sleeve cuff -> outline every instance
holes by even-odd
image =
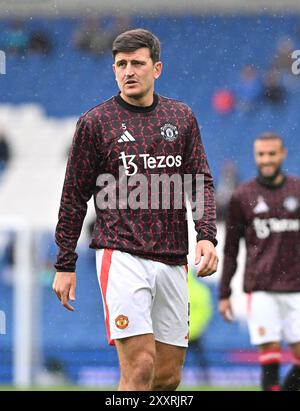
[[[219,300],[225,299],[229,299],[231,295],[231,291],[226,292],[228,293],[223,293],[219,295]]]
[[[76,271],[76,267],[66,268],[59,267],[55,265],[54,266],[57,272],[74,272]]]
[[[202,240],[207,240],[213,243],[213,244],[215,247],[218,243],[218,241],[216,240],[217,239],[209,236],[203,236],[198,234],[197,237],[197,242],[201,241]]]

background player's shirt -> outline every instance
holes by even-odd
[[[188,240],[186,212],[182,195],[183,207],[175,206],[174,199],[181,195],[177,191],[174,198],[174,185],[170,184],[170,195],[161,200],[161,192],[165,192],[165,188],[160,187],[160,194],[151,199],[151,184],[149,183],[148,198],[143,206],[131,207],[126,206],[126,194],[120,188],[126,179],[131,179],[141,175],[149,182],[154,176],[164,174],[168,176],[191,174],[195,184],[197,174],[204,174],[204,211],[201,217],[194,220],[197,233],[197,240],[207,239],[216,244],[215,204],[213,181],[202,144],[197,122],[190,108],[183,103],[154,94],[153,105],[144,108],[130,105],[118,95],[90,110],[79,119],[68,161],[56,233],[56,241],[59,251],[55,266],[58,271],[74,271],[77,257],[75,250],[87,208],[87,201],[94,195],[96,219],[90,247],[95,249],[104,248],[116,249],[173,265],[187,264]],[[107,176],[116,181],[116,198],[110,187],[110,192],[104,198],[105,186],[103,179]],[[128,187],[127,200],[131,194],[135,201],[141,200],[134,190],[138,190],[139,182]],[[109,197],[116,204],[106,209],[100,205]],[[163,202],[170,198],[170,207]],[[119,174],[119,167],[123,167],[123,173]],[[193,196],[196,194],[194,183]]]
[[[257,178],[238,187],[232,196],[229,208],[229,212],[226,224],[226,238],[224,252],[224,262],[220,288],[220,298],[228,298],[231,292],[230,283],[237,266],[237,257],[240,237],[245,237],[247,253],[244,282],[244,288],[246,292],[256,291],[293,292],[300,291],[300,179],[288,175],[279,186],[273,187],[267,186]]]

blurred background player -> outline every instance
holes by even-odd
[[[281,166],[287,154],[282,138],[275,133],[267,132],[258,136],[254,143],[254,155],[259,175],[254,179],[238,187],[233,194],[229,206],[226,227],[226,237],[224,251],[224,263],[220,286],[220,295],[219,310],[225,320],[233,320],[233,315],[230,297],[231,291],[230,284],[237,267],[237,259],[240,238],[245,237],[247,253],[244,283],[244,289],[248,294],[248,325],[252,344],[257,345],[259,349],[259,359],[262,369],[261,385],[263,390],[268,391],[282,390],[295,391],[300,389],[300,250],[300,182],[298,178],[286,175],[281,171]],[[283,336],[292,349],[294,363],[281,387],[279,369],[281,359],[280,344]]]
[[[160,43],[157,37],[147,30],[137,29],[124,32],[115,39],[112,50],[114,59],[113,69],[120,93],[85,113],[78,122],[69,157],[56,232],[56,242],[59,248],[53,289],[65,308],[74,311],[69,302],[74,300],[76,282],[75,265],[77,258],[75,251],[87,208],[87,202],[94,194],[97,217],[92,237],[91,248],[96,249],[97,270],[105,311],[105,317],[109,344],[116,344],[121,372],[119,390],[175,390],[179,384],[188,340],[188,293],[186,268],[188,249],[188,233],[183,194],[184,175],[191,175],[195,184],[197,176],[204,175],[204,187],[200,198],[196,183],[189,193],[197,208],[205,194],[204,210],[201,217],[193,216],[197,233],[196,258],[199,276],[210,275],[216,271],[218,260],[215,249],[216,224],[214,190],[213,181],[202,144],[197,121],[191,110],[186,104],[157,95],[154,91],[154,83],[161,75]],[[180,177],[179,195],[174,187],[168,199],[152,188],[153,173]],[[146,204],[142,203],[143,193],[139,192],[140,201],[131,208],[130,199],[135,192],[137,183],[127,182],[127,176],[142,177],[151,185],[151,205],[148,201],[148,186]],[[108,175],[116,182],[111,186],[119,201],[103,206],[107,193],[99,179]],[[129,195],[129,204],[124,205],[120,200],[121,194],[115,187],[121,190],[124,179]],[[154,156],[149,159],[149,165],[145,160],[150,153]],[[169,200],[169,207],[164,206],[164,200]],[[169,164],[161,163],[167,157]]]

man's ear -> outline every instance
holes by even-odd
[[[154,63],[154,78],[157,79],[159,78],[162,72],[162,63],[161,61]]]

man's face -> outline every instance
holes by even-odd
[[[121,92],[121,96],[126,100],[138,100],[147,99],[147,97],[153,98],[152,97],[154,90],[154,81],[160,76],[162,68],[162,63],[160,62],[153,63],[153,62],[150,56],[150,50],[147,48],[140,48],[133,52],[119,52],[115,57],[115,63],[113,64],[113,68],[119,88]]]
[[[280,167],[286,156],[286,150],[279,139],[273,139],[271,140],[257,140],[254,145],[254,154],[257,167],[261,175],[266,178],[270,178],[275,177]]]

